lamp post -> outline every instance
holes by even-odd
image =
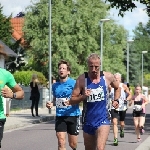
[[[146,54],[148,52],[146,51],[142,51],[142,89],[143,87],[143,54]]]
[[[127,43],[127,83],[129,83],[129,44],[133,42],[135,40],[128,40]]]
[[[100,50],[102,51],[100,51],[101,65],[101,72],[103,69],[103,59],[102,61],[103,55],[103,23],[109,21],[111,19],[102,19],[100,20],[101,32],[101,49]]]
[[[52,63],[51,56],[51,12],[52,14],[51,7],[51,0],[49,0],[49,99],[51,102],[52,95],[52,91],[51,93],[52,87],[51,89],[52,85],[51,86],[52,83],[52,68],[51,61]],[[49,109],[49,113],[51,114],[51,109]]]

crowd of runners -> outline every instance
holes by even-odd
[[[56,104],[56,119],[55,126],[56,134],[58,141],[58,150],[66,150],[66,135],[68,135],[68,139],[69,145],[73,150],[77,150],[77,146],[79,130],[79,120],[80,114],[79,103],[82,102],[83,103],[82,118],[82,125],[85,150],[104,150],[108,137],[110,130],[110,126],[112,122],[113,127],[114,139],[113,143],[116,147],[118,144],[118,125],[120,130],[120,137],[124,138],[125,134],[124,130],[125,122],[126,112],[129,106],[133,105],[133,117],[137,139],[138,143],[141,139],[140,135],[144,133],[145,113],[145,107],[148,103],[147,99],[142,93],[142,88],[138,83],[135,87],[135,91],[131,91],[129,85],[122,82],[122,78],[120,73],[111,74],[110,72],[100,71],[100,64],[101,64],[99,55],[92,53],[87,59],[87,63],[88,71],[83,73],[75,80],[69,77],[71,72],[71,68],[69,62],[62,60],[58,63],[58,69],[59,81],[58,81],[52,85],[53,99],[47,102],[46,106],[50,109],[52,108],[54,103]],[[120,123],[120,126],[118,124]]]

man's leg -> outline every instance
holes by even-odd
[[[117,146],[118,144],[118,111],[117,111],[114,109],[112,109],[111,112],[111,114],[113,126],[114,140],[114,146]]]
[[[58,150],[66,150],[66,132],[56,132],[56,134],[58,141]]]
[[[120,137],[123,138],[124,136],[124,131],[125,121],[126,113],[126,109],[125,111],[121,111],[119,112],[120,120]]]
[[[66,136],[67,126],[65,121],[65,117],[56,117],[56,122],[55,126],[56,134],[58,141],[58,150],[66,150]]]
[[[96,150],[104,150],[105,149],[106,141],[107,141],[110,129],[110,125],[103,125],[99,127],[96,132],[97,142],[96,141],[97,145],[96,143],[97,147],[96,145]]]
[[[68,138],[69,146],[74,150],[76,150],[77,146],[77,140],[79,132],[79,116],[71,116],[67,118],[67,128]]]
[[[77,146],[77,142],[78,136],[76,135],[72,135],[68,134],[68,138],[69,146],[74,150],[76,150]]]
[[[83,132],[84,141],[85,149],[86,150],[95,150],[96,148],[96,136],[95,135],[91,135],[87,133]]]
[[[6,119],[0,119],[0,149],[1,147],[1,142],[3,137],[4,125],[6,121]]]

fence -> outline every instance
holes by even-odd
[[[11,107],[9,108],[14,109],[18,108],[23,109],[29,109],[31,107],[30,92],[30,87],[22,87],[24,91],[24,98],[21,100],[14,100],[14,98],[11,102]],[[40,89],[40,96],[39,107],[41,108],[45,108],[46,106],[47,97],[49,97],[49,90],[45,87],[44,87]]]

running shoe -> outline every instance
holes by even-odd
[[[124,130],[120,129],[120,137],[123,138],[124,138]]]
[[[113,142],[114,146],[118,146],[118,139],[116,137],[114,140],[114,144]]]
[[[143,139],[139,138],[138,137],[137,142],[139,142]]]
[[[142,128],[140,128],[140,133],[142,136],[145,132],[146,131]]]

